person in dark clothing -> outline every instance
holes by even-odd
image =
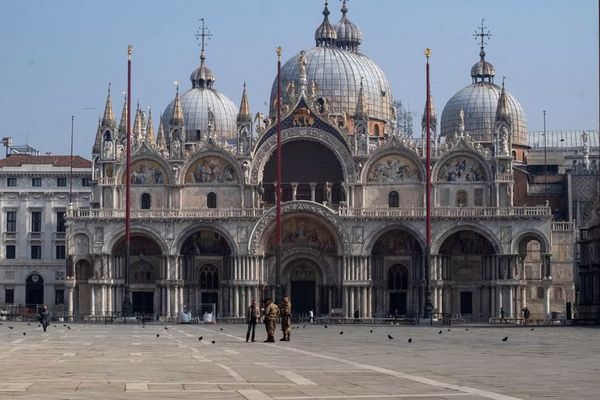
[[[356,324],[360,322],[359,320],[360,316],[359,311],[358,309],[355,309],[354,314],[354,324]]]
[[[255,331],[257,322],[260,316],[260,311],[256,304],[256,300],[252,299],[251,304],[246,311],[246,321],[247,325],[246,342],[248,342],[250,338],[250,332],[251,334],[251,341],[255,343]]]
[[[503,308],[504,307],[500,307],[500,323],[504,322],[503,321],[507,324],[508,322],[505,318],[505,312]]]
[[[49,314],[48,309],[46,305],[44,305],[41,309],[40,307],[39,316],[39,321],[43,328],[43,331],[46,332],[49,324]]]
[[[525,326],[528,326],[528,324],[530,316],[530,312],[528,308],[526,307],[524,307],[522,312],[523,314],[524,322]]]

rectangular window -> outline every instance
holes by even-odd
[[[55,292],[55,303],[56,305],[60,305],[64,304],[64,290],[62,289],[56,289]]]
[[[41,232],[41,212],[39,211],[32,211],[31,216],[31,232]]]
[[[481,188],[475,188],[474,191],[474,205],[477,207],[481,207],[484,205],[483,196],[483,189]]]
[[[7,289],[9,288],[5,289],[5,303],[8,304],[14,304],[14,289]]]
[[[67,178],[65,177],[58,177],[57,180],[57,186],[60,187],[66,187],[67,185]]]
[[[8,177],[7,180],[7,186],[12,187],[16,187],[17,185],[17,178],[15,177]]]
[[[6,216],[6,231],[9,232],[16,232],[16,222],[17,215],[16,211],[7,211]]]
[[[16,257],[16,246],[14,245],[7,245],[6,248],[6,259],[15,259]]]
[[[56,259],[65,259],[65,246],[63,245],[57,245],[56,248]]]
[[[87,177],[83,178],[82,179],[82,186],[91,186],[91,178]]]
[[[32,245],[31,248],[31,259],[41,259],[41,246],[39,245]]]
[[[41,187],[42,185],[42,178],[40,177],[36,177],[32,178],[32,186],[37,187]]]
[[[66,213],[63,211],[57,211],[56,215],[57,217],[57,225],[56,232],[64,232],[66,231],[65,218]]]

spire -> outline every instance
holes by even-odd
[[[170,121],[170,125],[177,126],[181,126],[184,124],[184,120],[179,93],[179,88],[177,84],[176,98],[175,96],[174,104]]]
[[[330,11],[328,9],[328,4],[327,0],[326,0],[324,5],[324,9],[322,13],[324,17],[322,22],[316,30],[315,33],[316,47],[322,47],[331,46],[335,45],[335,41],[337,36],[336,30],[329,21],[328,16],[330,15]]]
[[[510,125],[511,119],[510,111],[509,109],[507,96],[505,90],[505,84],[504,82],[505,78],[503,77],[501,90],[500,95],[498,101],[495,118],[496,122],[504,122]]]
[[[250,111],[250,109],[246,91],[246,82],[244,82],[243,87],[243,91],[238,115],[237,120],[238,123],[251,122],[252,118]]]
[[[133,128],[133,137],[135,141],[140,141],[141,138],[142,140],[142,134],[143,124],[142,113],[138,102],[137,106],[135,118]]]
[[[159,123],[159,126],[156,140],[159,150],[164,151],[166,150],[166,144],[164,132],[164,129],[163,120],[161,116]]]
[[[215,78],[213,73],[206,65],[205,45],[207,45],[206,41],[212,37],[212,36],[205,24],[204,17],[201,20],[201,26],[195,36],[200,40],[201,51],[200,54],[200,66],[192,73],[190,78],[192,83],[193,88],[212,88]]]
[[[437,126],[437,116],[435,112],[433,100],[431,93],[429,93],[429,99],[430,111],[429,115],[430,121],[430,126],[431,132],[435,134]],[[426,133],[427,108],[427,100],[426,102],[424,112],[422,118],[422,133]]]
[[[359,120],[368,118],[368,109],[367,111],[366,106],[364,103],[364,96],[363,77],[361,77],[360,84],[360,88],[358,96],[357,104],[356,108],[355,115],[354,114],[355,119]]]
[[[103,132],[102,127],[101,120],[99,117],[96,135],[94,143],[92,150],[92,154],[100,154],[103,140]]]
[[[108,88],[108,92],[106,101],[105,105],[104,114],[101,122],[102,126],[112,128],[116,127],[116,122],[113,110],[112,102],[111,97],[111,85],[109,82]]]
[[[146,142],[150,145],[154,145],[155,143],[154,130],[152,118],[151,109],[149,109],[147,118],[146,135]]]
[[[127,97],[125,94],[124,99],[123,108],[122,110],[120,122],[118,131],[119,131],[120,136],[126,138],[127,134],[127,118],[128,120],[127,111]]]

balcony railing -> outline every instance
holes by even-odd
[[[549,207],[536,206],[538,207],[492,207],[436,208],[432,210],[432,217],[440,219],[498,218],[530,218],[551,217],[551,211]],[[260,218],[270,209],[175,209],[131,210],[131,219],[205,219],[238,218]],[[341,207],[336,210],[331,210],[342,217],[383,218],[416,219],[425,217],[425,208],[347,208]],[[68,217],[76,219],[122,219],[126,216],[124,210],[108,209],[75,209],[68,211]]]
[[[558,221],[556,222],[552,222],[552,231],[559,232],[573,232],[575,228],[575,224],[574,222],[566,221]]]
[[[42,240],[42,233],[40,232],[29,232],[29,240],[31,241],[35,241],[37,242]]]
[[[16,241],[17,236],[17,232],[4,232],[4,241]]]
[[[114,185],[115,183],[115,177],[100,177],[98,180],[98,184],[101,185]]]
[[[503,173],[505,174],[499,173],[497,174],[496,175],[496,180],[501,181],[512,181],[514,177],[513,174],[509,173]]]
[[[53,235],[53,240],[58,241],[65,240],[65,232],[54,232]]]

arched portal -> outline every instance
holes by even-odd
[[[231,271],[228,271],[228,259],[232,252],[227,240],[218,232],[208,229],[201,229],[191,234],[184,242],[181,249],[184,287],[183,294],[184,307],[195,315],[201,315],[205,312],[212,312],[213,309],[221,314],[222,302],[220,298],[221,281],[227,279]]]
[[[75,266],[75,291],[74,296],[75,300],[74,311],[76,315],[86,315],[90,314],[91,296],[91,288],[88,282],[88,280],[92,278],[92,268],[90,262],[85,259],[80,259]]]
[[[282,144],[282,201],[304,200],[337,204],[344,199],[344,193],[342,193],[341,184],[344,180],[343,167],[334,153],[328,148],[319,142],[307,140],[295,140]],[[263,180],[265,193],[264,200],[269,204],[273,204],[275,200],[274,184],[276,180],[276,158],[274,152],[264,167]]]
[[[479,233],[472,230],[465,229],[453,233],[445,239],[439,249],[439,264],[441,268],[441,277],[444,282],[452,282],[451,286],[445,283],[443,290],[443,300],[438,294],[438,305],[441,301],[443,305],[443,312],[459,315],[465,317],[484,318],[490,315],[496,307],[492,307],[490,299],[495,288],[479,283],[485,279],[492,279],[494,275],[496,262],[494,247],[488,238]]]
[[[26,306],[31,307],[35,311],[38,305],[44,305],[44,281],[41,275],[34,273],[27,277],[26,282]]]
[[[322,275],[319,266],[311,259],[299,257],[286,265],[286,280],[288,283],[288,288],[287,292],[293,305],[292,311],[295,316],[307,316],[310,311],[323,313],[318,306],[318,300],[321,300],[318,291],[322,283]]]
[[[132,312],[136,315],[151,315],[158,312],[157,280],[166,279],[166,266],[164,266],[161,247],[156,241],[149,237],[141,234],[133,234],[130,240],[130,266],[126,271],[125,261],[126,247],[124,238],[118,241],[113,248],[115,275],[123,278],[128,282],[131,298]],[[117,310],[122,305],[117,305]]]
[[[419,285],[423,275],[422,248],[414,233],[399,227],[384,232],[375,242],[372,248],[372,265],[375,281],[375,308],[379,314],[398,316],[402,316],[419,312],[423,304],[422,294],[423,288]]]

